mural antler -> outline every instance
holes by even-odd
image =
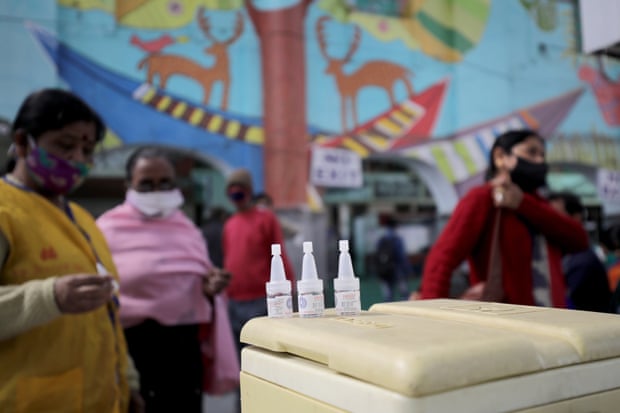
[[[214,43],[219,43],[228,46],[235,42],[239,38],[243,32],[244,28],[244,20],[243,15],[240,11],[236,13],[236,18],[234,31],[232,35],[229,39],[225,41],[221,41],[214,37],[211,31],[211,25],[208,19],[205,14],[205,9],[202,5],[197,12],[197,17],[199,26],[204,35],[210,40]]]
[[[139,62],[138,68],[147,67],[147,82],[153,84],[155,75],[159,76],[160,88],[165,89],[168,78],[173,75],[185,76],[193,79],[202,85],[204,92],[203,104],[208,104],[214,82],[222,81],[222,100],[221,109],[226,110],[228,106],[228,99],[230,83],[230,61],[228,51],[228,46],[235,42],[242,34],[244,25],[243,16],[240,12],[237,13],[234,31],[231,37],[225,41],[221,41],[213,36],[208,18],[204,14],[205,9],[201,7],[198,11],[197,16],[198,23],[205,37],[213,43],[204,50],[207,54],[213,55],[215,62],[211,67],[204,67],[192,60],[182,56],[162,53],[158,52],[150,54]]]
[[[205,15],[205,8],[202,6],[197,9],[197,18],[199,26],[201,30],[207,39],[214,43],[219,43],[220,41],[211,34],[211,27],[210,23],[208,19]]]
[[[361,32],[360,28],[356,25],[354,28],[355,32],[354,33],[353,41],[343,60],[343,63],[348,63],[357,50],[358,49],[361,38]]]
[[[327,45],[324,36],[324,31],[325,23],[331,19],[327,16],[323,16],[317,20],[316,27],[317,39],[321,53],[326,60],[330,61],[331,59],[327,52]]]
[[[409,97],[413,95],[413,87],[409,78],[411,74],[407,68],[387,61],[371,61],[366,63],[353,73],[345,74],[342,67],[349,62],[357,50],[361,40],[361,30],[356,25],[352,43],[343,59],[336,59],[329,56],[324,32],[326,21],[332,20],[327,16],[323,16],[317,20],[315,29],[320,50],[322,55],[329,62],[325,72],[334,76],[337,88],[341,96],[341,114],[343,131],[347,131],[347,107],[350,103],[353,121],[352,130],[357,126],[357,110],[356,105],[357,95],[362,88],[369,86],[374,86],[384,89],[388,95],[392,107],[397,105],[393,90],[394,85],[399,79],[404,83]]]

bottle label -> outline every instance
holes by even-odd
[[[359,315],[361,312],[361,308],[360,293],[358,289],[353,291],[345,291],[335,292],[335,310],[338,315]]]
[[[278,296],[267,297],[267,303],[268,317],[277,318],[284,318],[292,316],[292,299],[290,295],[276,295]]]
[[[299,306],[299,313],[301,317],[318,317],[323,315],[324,309],[324,297],[322,293],[308,293],[306,294],[300,294],[298,302]]]

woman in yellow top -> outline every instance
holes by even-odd
[[[77,205],[66,200],[65,196],[78,186],[87,175],[96,144],[103,136],[104,126],[98,115],[72,93],[56,89],[46,89],[27,96],[17,113],[12,129],[15,165],[0,181],[0,411],[4,413],[38,412],[89,413],[119,413],[128,411],[129,399],[128,374],[130,370],[123,333],[118,318],[117,298],[113,287],[116,271],[106,243],[91,216]]]

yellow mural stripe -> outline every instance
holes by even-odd
[[[169,106],[171,104],[172,100],[169,96],[165,96],[161,101],[157,103],[157,109],[161,111],[165,111]]]
[[[245,141],[250,143],[259,144],[263,144],[264,142],[264,135],[263,128],[256,126],[252,126],[247,129],[247,131],[245,135]]]
[[[177,118],[181,117],[184,113],[187,107],[187,104],[184,102],[179,102],[174,108],[171,114],[172,114],[173,117]]]
[[[460,140],[453,143],[456,152],[462,159],[466,168],[467,172],[471,175],[475,174],[477,171],[477,167],[475,162],[470,154],[468,149],[466,145]]]
[[[313,142],[320,145],[320,144],[327,142],[330,137],[331,136],[320,134],[319,135],[315,135],[313,138]]]
[[[368,141],[370,145],[371,145],[379,149],[383,150],[387,149],[389,145],[389,140],[384,137],[376,135],[365,135],[364,137],[366,141]]]
[[[205,114],[203,110],[199,108],[195,108],[189,118],[189,123],[195,126],[199,124],[203,118]]]
[[[409,117],[415,117],[419,116],[419,108],[413,105],[409,104],[410,102],[411,101],[407,101],[399,107],[399,110]]]
[[[447,157],[442,148],[438,145],[434,145],[429,149],[432,155],[436,162],[437,166],[443,175],[448,179],[450,183],[455,183],[455,177]]]
[[[401,129],[400,125],[398,125],[389,119],[388,118],[384,118],[377,122],[377,123],[376,127],[381,130],[387,133],[392,134],[397,134]]]
[[[153,98],[156,94],[156,90],[153,88],[149,88],[146,93],[142,96],[141,100],[145,103],[149,103]]]
[[[396,119],[402,123],[402,124],[407,125],[411,123],[411,117],[407,115],[400,110],[395,110],[390,116]]]
[[[348,148],[359,154],[362,157],[367,157],[370,153],[367,148],[357,142],[353,139],[349,137],[346,137],[343,141],[343,146]]]
[[[231,120],[226,127],[226,129],[225,134],[229,137],[235,139],[239,137],[239,132],[241,128],[241,124],[237,121]]]
[[[224,120],[220,115],[214,115],[207,125],[207,129],[212,132],[218,132]]]

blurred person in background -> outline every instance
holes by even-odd
[[[567,304],[568,308],[587,311],[604,312],[612,312],[612,296],[609,286],[606,269],[603,263],[591,247],[583,251],[566,255],[563,259],[563,267],[567,288],[568,299]],[[570,192],[559,192],[550,194],[548,198],[552,206],[562,213],[566,214],[580,223],[584,223],[586,210],[578,197]]]
[[[612,225],[603,231],[600,241],[600,255],[602,260],[604,260],[607,271],[608,280],[610,288],[613,294],[613,307],[616,313],[620,313],[620,225],[616,224],[617,225]]]
[[[301,231],[300,227],[290,220],[283,217],[277,217],[283,234],[284,238],[287,239],[300,238],[295,240],[300,246],[303,241],[301,238]],[[270,195],[264,192],[262,192],[257,194],[253,197],[255,206],[258,208],[265,208],[273,211],[273,201]]]
[[[236,211],[225,224],[223,236],[224,264],[231,274],[231,280],[227,290],[229,300],[229,314],[239,353],[241,352],[240,333],[244,324],[252,318],[267,315],[266,292],[265,283],[270,280],[271,244],[281,244],[283,260],[287,279],[294,281],[295,277],[285,249],[283,235],[277,217],[269,208],[257,208],[253,199],[253,186],[250,172],[245,169],[237,169],[228,176],[226,189],[229,200],[235,205]]]
[[[406,300],[409,294],[408,278],[412,271],[405,249],[405,245],[402,238],[397,232],[397,221],[391,216],[385,216],[381,218],[385,230],[377,242],[375,254],[375,270],[381,282],[382,295],[385,302],[401,300]]]
[[[174,166],[163,150],[152,147],[143,147],[136,150],[127,161],[126,170],[127,189],[125,202],[103,214],[97,221],[108,242],[120,276],[120,320],[125,332],[129,350],[140,374],[141,391],[147,413],[168,412],[198,413],[202,411],[202,401],[205,378],[215,371],[204,369],[203,344],[213,346],[224,340],[222,352],[212,355],[216,362],[226,363],[229,368],[227,377],[220,377],[220,385],[229,390],[236,388],[239,369],[228,319],[226,304],[218,295],[228,284],[229,273],[212,265],[202,233],[180,209],[184,202],[183,194],[177,186]],[[209,341],[204,343],[202,326],[210,327]]]
[[[230,214],[227,210],[222,207],[216,207],[211,210],[209,215],[202,227],[202,233],[207,243],[210,258],[213,264],[217,267],[223,267],[222,237],[224,225]]]
[[[566,307],[566,291],[562,267],[562,255],[588,249],[588,236],[580,223],[555,209],[537,192],[546,185],[547,165],[545,161],[545,147],[543,138],[532,130],[511,130],[498,136],[491,149],[486,183],[472,189],[460,200],[441,234],[431,249],[425,263],[419,298],[448,297],[452,272],[465,260],[469,260],[470,270],[470,287],[462,298],[552,307]]]
[[[67,198],[85,179],[93,162],[95,145],[103,139],[105,128],[99,116],[80,99],[72,93],[58,89],[45,89],[28,95],[19,109],[11,131],[14,147],[10,171],[0,182],[0,412],[127,412],[129,407],[129,383],[133,389],[132,411],[143,411],[138,391],[138,378],[127,355],[125,341],[118,317],[118,302],[113,286],[116,276],[116,269],[105,240],[90,214]]]

